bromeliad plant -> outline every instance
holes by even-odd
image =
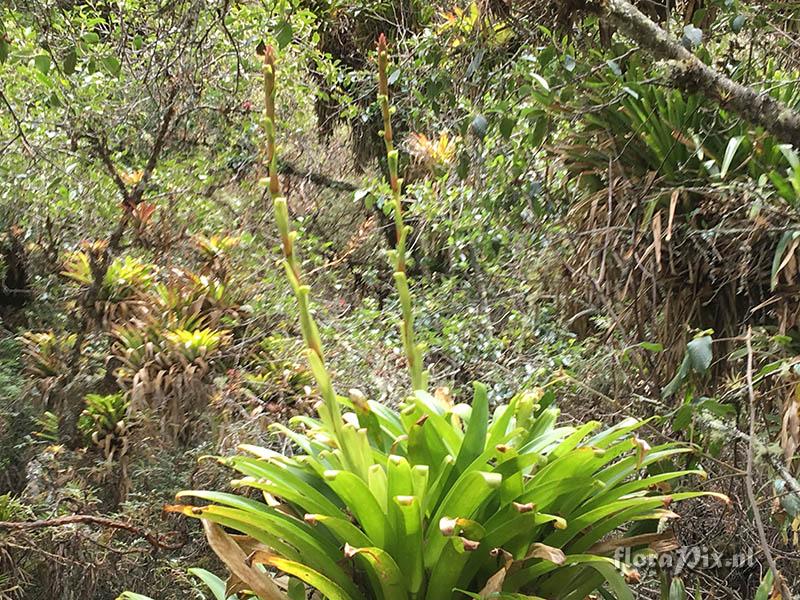
[[[79,416],[78,425],[79,432],[87,438],[101,450],[106,460],[110,461],[126,453],[128,445],[129,424],[126,423],[129,402],[123,392],[105,395],[95,394],[87,394],[84,400],[86,407]]]
[[[126,320],[138,313],[145,304],[143,297],[150,289],[153,284],[156,272],[155,266],[139,260],[131,256],[113,259],[98,286],[94,309],[106,329],[112,323]],[[78,251],[71,254],[66,259],[62,273],[63,276],[81,285],[85,293],[94,284],[93,257],[99,246],[88,245],[86,251]]]
[[[471,406],[454,402],[444,390],[428,393],[420,346],[415,343],[410,294],[405,274],[405,228],[389,118],[386,39],[382,36],[378,44],[379,87],[398,238],[394,264],[403,313],[402,332],[414,392],[395,409],[369,399],[355,389],[346,398],[335,393],[325,362],[321,341],[312,315],[285,199],[280,194],[276,170],[274,128],[275,60],[271,48],[265,54],[266,125],[271,192],[284,255],[283,264],[298,302],[306,355],[321,395],[317,418],[295,417],[292,429],[277,424],[272,427],[293,442],[298,452],[290,457],[266,448],[242,446],[243,454],[218,460],[242,474],[232,485],[264,499],[214,491],[183,491],[177,498],[206,500],[206,506],[178,504],[166,508],[202,520],[211,546],[230,569],[239,589],[248,588],[264,600],[306,599],[304,585],[333,600],[443,600],[453,598],[565,598],[579,600],[607,585],[616,599],[633,598],[625,579],[636,575],[609,556],[618,547],[644,547],[670,533],[653,533],[657,525],[677,516],[670,509],[671,502],[704,495],[700,492],[667,493],[670,481],[702,472],[695,470],[675,470],[670,459],[692,450],[676,443],[650,447],[634,434],[645,423],[630,419],[606,430],[596,421],[577,427],[557,425],[559,413],[551,393],[524,392],[491,410],[485,387],[476,382]],[[286,590],[259,564],[291,576]],[[243,535],[229,535],[222,526]]]

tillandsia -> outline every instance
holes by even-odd
[[[457,403],[445,390],[425,391],[425,376],[410,361],[413,391],[396,409],[367,398],[356,389],[344,397],[336,394],[327,369],[296,252],[285,199],[281,197],[275,168],[274,107],[276,72],[274,51],[265,53],[266,123],[270,184],[287,276],[297,298],[307,357],[321,394],[317,418],[301,416],[271,427],[296,445],[291,457],[267,448],[243,445],[242,454],[218,459],[242,475],[231,484],[249,495],[203,490],[179,492],[178,497],[209,502],[203,506],[176,504],[166,508],[202,520],[211,546],[229,568],[240,589],[246,587],[265,600],[306,598],[306,585],[331,600],[441,600],[453,598],[551,598],[579,600],[599,590],[622,600],[634,598],[627,582],[637,580],[635,571],[611,557],[616,548],[647,549],[649,544],[673,539],[667,523],[677,516],[671,509],[672,502],[708,495],[727,501],[720,493],[671,490],[671,482],[704,474],[700,469],[678,469],[673,463],[693,448],[673,442],[652,447],[635,434],[646,422],[629,419],[607,429],[594,421],[578,426],[560,426],[552,391],[527,390],[491,410],[486,387],[476,382],[471,404]],[[410,292],[405,284],[404,244],[405,234],[391,129],[387,74],[388,52],[385,37],[378,44],[380,94],[399,242],[393,259],[403,305],[405,334],[412,333]],[[290,576],[286,590],[261,565]],[[263,500],[253,500],[252,492],[261,493]]]

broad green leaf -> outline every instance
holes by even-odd
[[[368,569],[372,571],[375,579],[379,582],[383,599],[388,600],[404,600],[409,596],[404,577],[394,559],[383,549],[375,547],[354,548],[346,544],[345,549],[345,556],[349,558],[357,557],[365,563]]]
[[[397,523],[398,536],[397,549],[395,554],[398,566],[407,578],[407,588],[413,594],[418,594],[424,582],[423,547],[423,527],[421,502],[417,496],[400,496],[392,499],[399,516]]]
[[[212,573],[202,568],[189,568],[188,572],[192,575],[200,579],[209,589],[216,600],[227,600],[226,589],[226,585],[224,581]]]
[[[503,478],[496,474],[477,471],[469,471],[460,477],[452,487],[447,494],[429,523],[425,533],[425,564],[427,568],[431,568],[439,557],[441,551],[448,539],[439,532],[439,522],[443,517],[471,519],[480,506],[484,504],[501,484]]]
[[[292,40],[294,32],[291,23],[287,20],[282,20],[277,26],[274,35],[280,49],[285,48]]]
[[[321,592],[324,596],[330,600],[364,600],[362,595],[350,595],[324,575],[299,562],[288,560],[278,556],[272,555],[267,556],[260,556],[256,559],[260,564],[264,564],[275,568],[297,578]]]
[[[47,75],[49,72],[51,64],[51,60],[49,54],[40,54],[34,57],[34,65],[43,75]]]
[[[345,471],[327,471],[325,475],[325,479],[330,487],[343,501],[363,528],[369,538],[373,540],[378,547],[384,547],[393,537],[392,529],[387,516],[365,482],[358,476]]]

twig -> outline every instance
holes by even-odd
[[[774,577],[774,582],[781,588],[781,596],[786,600],[792,600],[792,594],[778,569],[767,539],[760,513],[759,505],[755,496],[753,479],[754,447],[756,415],[756,407],[753,383],[753,354],[751,342],[752,330],[749,326],[746,338],[747,352],[747,367],[746,374],[750,411],[749,440],[745,479],[745,488],[752,511],[760,542],[766,560]]]
[[[12,106],[2,90],[0,90],[0,98],[6,106],[17,129],[18,135],[17,137],[20,139],[25,150],[32,156],[34,153],[30,144],[28,141],[21,123]]]
[[[115,529],[121,529],[143,538],[154,548],[167,549],[176,549],[182,547],[184,543],[173,544],[165,543],[156,535],[129,523],[104,517],[89,515],[70,515],[52,519],[16,522],[0,521],[0,530],[9,530],[14,531],[58,527],[73,524],[92,524]]]

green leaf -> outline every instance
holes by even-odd
[[[343,516],[337,516],[317,514],[306,514],[304,519],[313,526],[322,525],[330,531],[333,535],[342,545],[348,543],[354,546],[370,546],[374,545],[371,539],[360,529],[349,520]]]
[[[658,343],[646,342],[642,342],[638,345],[642,348],[648,351],[656,353],[661,352],[664,350],[663,344]]]
[[[691,340],[687,346],[687,352],[692,370],[696,373],[701,374],[706,372],[710,366],[713,358],[712,343],[712,338],[708,335]]]
[[[687,600],[687,596],[685,588],[683,581],[680,577],[675,577],[672,581],[669,592],[669,600]]]
[[[307,598],[305,586],[302,581],[294,577],[290,577],[288,582],[287,593],[290,600],[306,600]]]
[[[77,52],[75,47],[73,45],[67,52],[64,58],[62,69],[65,75],[69,75],[74,74],[77,62]]]
[[[376,547],[355,548],[347,544],[344,551],[347,558],[358,557],[374,575],[375,580],[379,582],[384,600],[406,600],[408,595],[403,574],[392,557],[383,549]]]
[[[455,473],[460,474],[477,458],[483,453],[485,447],[488,425],[488,396],[486,386],[478,382],[473,382],[474,392],[471,414],[463,440],[456,461]]]
[[[283,49],[292,41],[294,32],[291,23],[287,20],[282,20],[277,26],[274,34],[276,42],[278,43],[279,49]]]
[[[683,359],[676,374],[673,378],[662,390],[662,398],[667,399],[675,394],[686,379],[690,371],[690,361],[687,354]]]
[[[776,248],[773,260],[771,274],[771,291],[774,291],[777,286],[779,273],[782,269],[784,255],[787,251],[787,248],[800,237],[800,231],[787,231],[782,236]]]
[[[108,56],[102,59],[102,63],[106,71],[110,74],[115,77],[119,75],[121,70],[121,64],[119,60],[116,56]]]
[[[212,573],[202,568],[189,568],[188,572],[192,575],[200,579],[210,590],[216,600],[227,600],[226,589],[226,585],[224,581]]]
[[[771,600],[774,581],[774,576],[771,569],[768,568],[755,594],[754,600]]]
[[[427,544],[425,548],[425,561],[426,567],[432,567],[438,559],[442,549],[447,542],[447,538],[441,534],[439,527],[440,521],[443,517],[471,519],[480,506],[486,502],[502,482],[502,478],[499,474],[477,471],[466,471],[447,492],[437,511],[430,521],[425,534]]]
[[[737,151],[745,137],[743,136],[735,136],[730,139],[726,148],[722,164],[720,169],[719,176],[720,180],[724,180],[731,166]]]
[[[634,600],[634,597],[623,577],[614,565],[599,561],[590,561],[585,563],[599,572],[605,579],[612,591],[616,600]]]
[[[379,547],[385,547],[387,543],[392,537],[392,531],[388,518],[375,497],[362,479],[355,474],[345,471],[325,471],[325,479],[331,488],[344,502],[352,512],[368,536]]]
[[[514,127],[516,123],[515,119],[508,117],[503,117],[500,122],[499,127],[500,132],[502,136],[506,139],[510,138],[513,132]]]
[[[361,596],[350,595],[335,583],[317,571],[300,562],[288,560],[278,556],[273,555],[262,558],[260,558],[258,562],[275,568],[299,579],[321,592],[324,596],[330,600],[361,600]]]
[[[698,408],[709,412],[719,418],[736,416],[736,411],[734,407],[730,405],[721,403],[719,401],[709,398],[705,398],[697,404]]]
[[[49,72],[51,64],[51,60],[49,54],[40,54],[34,57],[34,65],[43,75],[47,75]]]
[[[400,570],[407,578],[407,587],[412,594],[418,594],[424,583],[423,544],[422,511],[420,499],[414,495],[409,497],[396,497],[392,500],[399,516],[397,525],[398,533],[397,551],[395,553]]]

